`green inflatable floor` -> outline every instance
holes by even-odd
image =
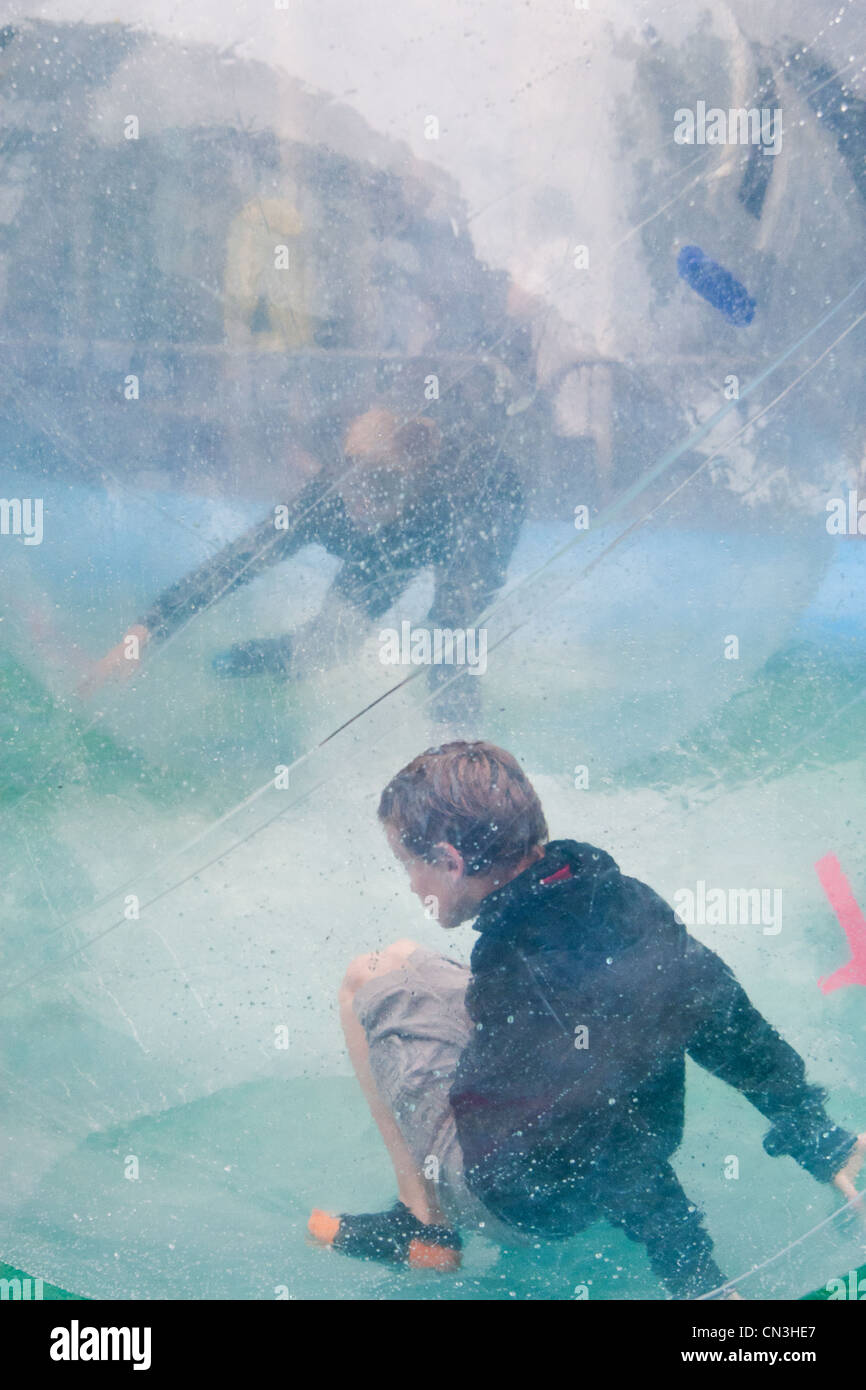
[[[11,1266],[0,1262],[0,1300],[22,1300],[38,1298],[45,1300],[81,1300],[81,1296],[42,1281],[40,1293],[38,1280]],[[866,1301],[866,1263],[846,1275],[829,1281],[822,1288],[803,1295],[801,1301],[838,1299]]]

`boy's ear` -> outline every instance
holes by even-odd
[[[459,850],[447,842],[440,842],[433,847],[436,855],[436,862],[438,866],[445,868],[449,871],[465,873],[465,862]]]

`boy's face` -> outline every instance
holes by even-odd
[[[476,886],[466,875],[462,856],[449,845],[440,846],[440,857],[435,864],[410,853],[400,842],[397,830],[389,825],[386,830],[388,842],[397,859],[407,870],[412,891],[442,927],[453,928],[477,914],[479,895],[474,890]]]

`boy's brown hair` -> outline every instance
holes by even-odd
[[[450,843],[463,856],[468,874],[484,873],[494,866],[513,866],[548,837],[548,829],[538,796],[513,755],[490,743],[457,741],[427,750],[407,765],[388,783],[381,796],[378,814],[384,824],[395,829],[402,845],[411,853],[432,863],[435,844]]]

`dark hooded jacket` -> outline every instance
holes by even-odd
[[[743,1093],[772,1123],[763,1145],[771,1155],[789,1154],[817,1179],[828,1181],[841,1167],[857,1140],[827,1118],[822,1088],[807,1084],[803,1060],[756,1010],[724,961],[688,933],[671,908],[649,886],[622,874],[609,854],[588,844],[559,840],[548,845],[544,859],[484,899],[475,927],[480,934],[473,951],[466,1005],[476,1031],[461,1055],[451,1095],[469,1186],[488,1208],[507,1221],[550,1235],[569,1233],[568,1205],[590,1200],[664,1164],[678,1146],[683,1134],[686,1054]]]

